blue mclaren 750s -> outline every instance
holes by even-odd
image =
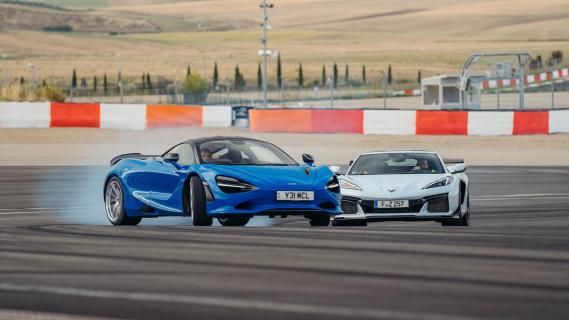
[[[315,166],[313,156],[306,154],[302,156],[304,164],[299,164],[289,155],[271,143],[243,137],[208,137],[188,140],[172,147],[162,155],[145,155],[134,153],[121,155],[111,160],[111,168],[106,176],[103,192],[107,217],[113,225],[137,225],[144,218],[155,218],[165,216],[189,216],[194,226],[211,226],[215,217],[222,226],[245,226],[253,216],[283,217],[292,216],[302,216],[308,219],[311,226],[328,226],[331,217],[342,213],[340,206],[340,186],[336,175],[326,166]]]

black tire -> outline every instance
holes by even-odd
[[[466,212],[462,217],[458,218],[454,218],[443,220],[441,223],[442,226],[470,226],[470,206],[469,199],[467,199],[467,210]]]
[[[329,226],[330,222],[330,217],[329,215],[319,214],[317,215],[313,215],[308,217],[310,225],[314,227],[321,226]]]
[[[219,223],[223,226],[235,226],[242,227],[246,225],[250,220],[250,217],[235,216],[231,216],[229,217],[224,217],[218,218]]]
[[[109,221],[114,225],[138,225],[141,221],[143,217],[129,217],[126,213],[124,206],[124,192],[120,180],[116,177],[112,177],[105,186],[105,208]]]
[[[205,189],[201,180],[198,176],[192,176],[190,182],[190,210],[192,218],[192,224],[195,226],[211,226],[213,222],[213,218],[207,215],[207,210]]]
[[[367,225],[367,220],[361,219],[357,219],[359,220],[332,220],[331,224],[335,227],[355,226],[356,227],[366,227]]]

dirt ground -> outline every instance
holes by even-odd
[[[257,138],[273,142],[292,155],[295,159],[300,160],[302,153],[311,153],[318,163],[331,164],[346,164],[361,152],[390,149],[425,149],[438,151],[443,157],[464,158],[469,165],[528,165],[545,166],[555,165],[566,166],[569,158],[569,134],[551,135],[489,137],[447,136],[396,136],[341,134],[251,134],[247,129],[235,128],[191,128],[159,129],[140,131],[128,131],[76,128],[26,129],[0,129],[0,165],[105,165],[113,157],[121,153],[136,152],[152,154],[160,154],[176,143],[190,138],[219,135],[237,135]]]

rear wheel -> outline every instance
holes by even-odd
[[[361,219],[357,219],[359,220],[333,220],[331,224],[336,227],[351,226],[358,226],[363,227],[367,226],[367,220]]]
[[[313,215],[308,217],[311,226],[328,226],[330,223],[330,216],[326,215]]]
[[[109,221],[114,225],[138,225],[142,218],[140,217],[129,217],[126,213],[124,209],[124,196],[121,185],[120,180],[116,177],[112,177],[108,182],[105,189],[105,208]]]
[[[224,217],[218,218],[219,223],[223,226],[244,226],[250,221],[250,217],[232,216],[228,217]]]
[[[190,182],[190,210],[192,218],[192,222],[194,226],[211,226],[213,222],[213,219],[207,215],[207,210],[205,189],[201,180],[198,176],[192,176]]]

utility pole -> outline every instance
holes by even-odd
[[[260,5],[263,11],[263,21],[262,25],[263,29],[263,35],[261,39],[262,46],[263,48],[261,54],[263,57],[263,90],[263,107],[267,108],[268,106],[267,98],[268,84],[268,55],[270,54],[268,51],[268,31],[270,27],[268,23],[269,20],[268,9],[274,8],[274,4],[268,3],[264,0]]]

